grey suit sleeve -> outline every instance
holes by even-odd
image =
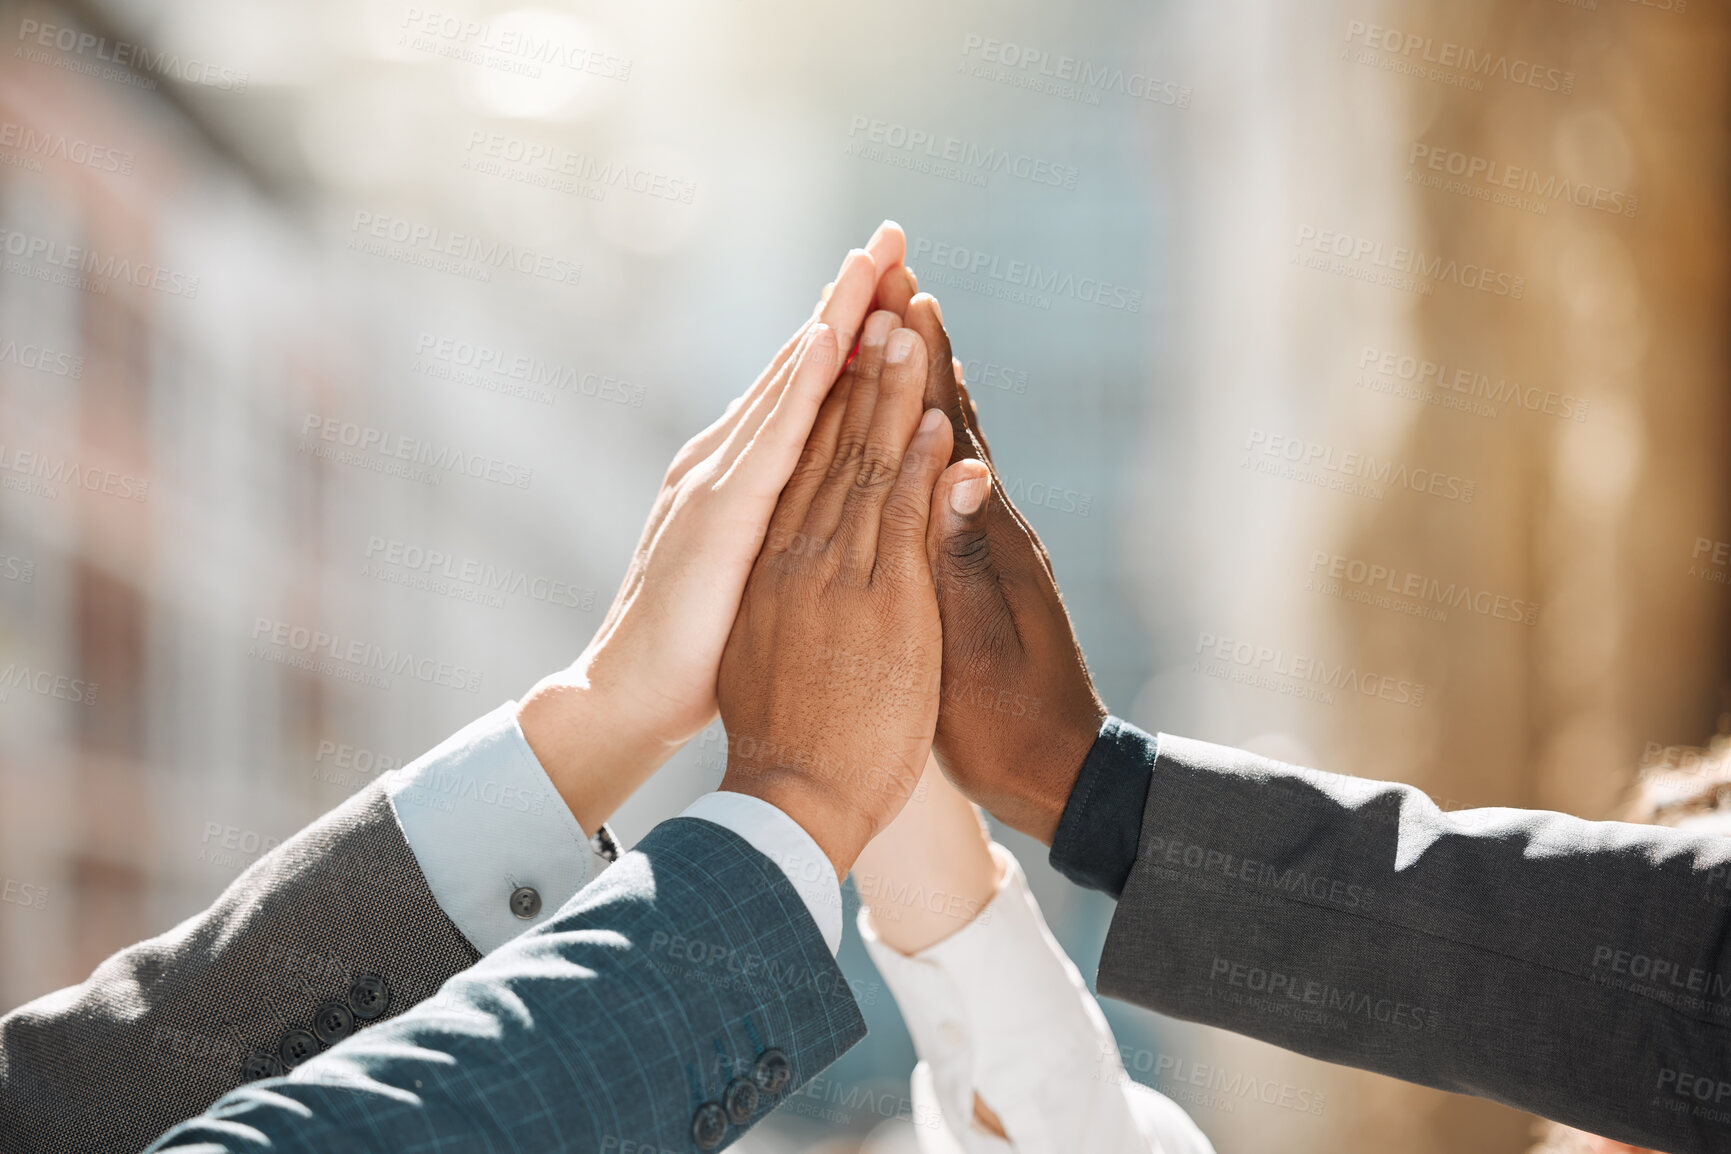
[[[547,922],[501,946],[404,1016],[354,1037],[283,1077],[243,1087],[167,1135],[151,1150],[209,1154],[339,1154],[392,1151],[704,1151],[722,1148],[860,1039],[866,1032],[858,1008],[807,906],[779,866],[732,831],[703,820],[677,818],[663,823]]]
[[[242,1083],[247,1072],[269,1072],[294,1031],[315,1051],[351,1032],[395,1015],[436,992],[447,977],[473,964],[478,955],[434,900],[380,784],[373,784],[252,865],[206,910],[157,937],[109,957],[84,983],[37,999],[0,1019],[0,1146],[10,1154],[134,1151]]]
[[[1170,1014],[1243,1033],[1316,1057],[1501,1102],[1627,1142],[1674,1151],[1731,1151],[1731,840],[1537,811],[1490,809],[1443,813],[1417,789],[1301,769],[1222,747],[1161,734],[1132,867],[1107,938],[1098,977],[1100,992]]]

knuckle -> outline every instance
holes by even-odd
[[[880,515],[881,523],[888,529],[900,532],[911,532],[919,529],[925,514],[924,504],[906,491],[898,491],[888,499]]]
[[[865,449],[865,440],[863,432],[856,433],[844,433],[838,441],[829,466],[829,476],[841,475],[857,468]]]
[[[887,446],[873,445],[864,447],[859,456],[858,471],[855,484],[858,488],[870,490],[882,488],[893,480],[899,472],[899,456]]]
[[[950,571],[961,578],[975,576],[987,571],[992,563],[989,535],[982,529],[956,534],[944,543],[943,553]]]

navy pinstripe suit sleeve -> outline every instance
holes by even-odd
[[[390,1151],[406,1154],[622,1150],[694,1151],[693,1118],[704,1104],[726,1102],[729,1084],[741,1080],[773,1086],[740,1121],[726,1125],[725,1145],[863,1037],[865,1022],[809,911],[780,868],[731,831],[697,819],[664,822],[550,919],[449,980],[438,995],[398,1018],[356,1035],[283,1077],[242,1087],[160,1138],[151,1151],[207,1154]],[[780,1051],[790,1068],[785,1081],[752,1078],[769,1051]],[[752,1094],[733,1096],[736,1111]]]

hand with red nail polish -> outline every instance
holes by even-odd
[[[600,628],[574,665],[541,681],[522,701],[517,719],[529,744],[584,830],[594,832],[664,760],[715,718],[718,670],[740,600],[785,483],[793,475],[820,407],[835,384],[878,290],[877,267],[867,251],[851,251],[817,308],[755,381],[714,424],[690,440],[673,458],[621,587]]]

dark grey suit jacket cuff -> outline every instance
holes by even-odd
[[[1102,891],[1118,899],[1135,862],[1152,772],[1158,753],[1158,738],[1114,716],[1107,717],[1083,765],[1056,832],[1048,858],[1053,867],[1077,885]]]

